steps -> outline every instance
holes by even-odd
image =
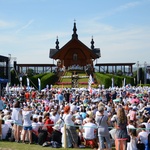
[[[77,70],[73,70],[71,71],[67,71],[61,74],[59,74],[60,76],[58,82],[54,85],[57,86],[61,86],[71,88],[77,88],[82,87],[86,88],[88,87],[88,83],[89,77],[86,73],[85,71]]]

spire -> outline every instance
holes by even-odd
[[[57,36],[56,40],[55,44],[56,42],[56,49],[59,49],[59,45],[58,36]]]
[[[94,48],[94,42],[93,37],[92,35],[91,46],[92,51]]]
[[[72,38],[78,39],[78,36],[76,32],[77,31],[76,24],[75,20],[74,19],[74,24],[73,31]]]

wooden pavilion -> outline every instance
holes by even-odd
[[[80,66],[80,68],[85,69],[85,65],[87,68],[87,66],[92,68],[92,71],[94,71],[95,66],[99,68],[98,71],[99,72],[115,73],[119,70],[123,71],[121,72],[123,73],[132,74],[133,70],[133,65],[136,63],[96,63],[94,67],[93,65],[93,61],[96,60],[101,57],[100,48],[95,48],[94,46],[94,42],[93,37],[91,41],[91,46],[90,48],[88,47],[78,39],[77,29],[76,27],[76,23],[74,23],[72,38],[69,42],[68,42],[61,48],[59,48],[59,42],[57,37],[56,41],[56,45],[55,49],[50,49],[49,57],[55,60],[57,60],[57,67],[59,68],[63,68],[65,65],[65,69],[70,69],[70,66]]]
[[[94,46],[94,42],[93,37],[91,41],[91,46],[90,48],[88,47],[78,39],[77,29],[76,27],[76,23],[74,22],[73,32],[71,40],[65,44],[62,48],[59,48],[59,42],[57,37],[56,41],[56,45],[55,49],[50,49],[49,57],[53,59],[57,60],[57,66],[60,68],[66,67],[64,68],[69,69],[72,67],[76,68],[76,67],[84,69],[87,66],[91,66],[89,67],[94,68],[93,63],[93,61],[99,58],[100,58],[100,48],[95,48]]]

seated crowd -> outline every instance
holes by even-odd
[[[121,90],[117,91],[109,91],[102,89],[92,93],[85,91],[74,90],[68,91],[65,89],[61,92],[57,89],[53,89],[44,93],[35,94],[33,99],[30,91],[28,97],[25,96],[23,102],[20,98],[18,99],[13,97],[7,98],[7,96],[0,99],[0,111],[2,122],[2,139],[14,142],[21,143],[38,144],[44,146],[49,146],[57,148],[62,147],[74,148],[81,147],[88,147],[102,150],[104,149],[111,150],[114,145],[117,150],[138,150],[137,144],[139,140],[143,143],[144,150],[148,150],[150,144],[149,140],[150,122],[150,106],[149,93],[143,94],[139,96],[139,93],[133,93],[125,92]],[[59,97],[60,93],[63,98],[61,104],[59,101]],[[112,101],[120,98],[120,101]],[[133,101],[133,99],[138,99],[137,101]],[[65,134],[66,136],[66,144],[65,141]]]

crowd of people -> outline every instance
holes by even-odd
[[[118,150],[138,150],[139,146],[144,146],[139,149],[149,150],[150,148],[149,136],[150,126],[150,87],[133,87],[130,85],[126,86],[121,88],[115,87],[109,89],[99,88],[90,90],[83,88],[53,88],[40,91],[34,89],[30,90],[23,88],[19,88],[9,87],[13,90],[6,91],[0,100],[0,111],[2,122],[1,129],[2,127],[2,140],[6,140],[19,143],[38,144],[44,146],[76,148],[89,147],[93,149],[105,150],[103,149],[111,150],[113,146]],[[140,142],[144,144],[137,144]]]

